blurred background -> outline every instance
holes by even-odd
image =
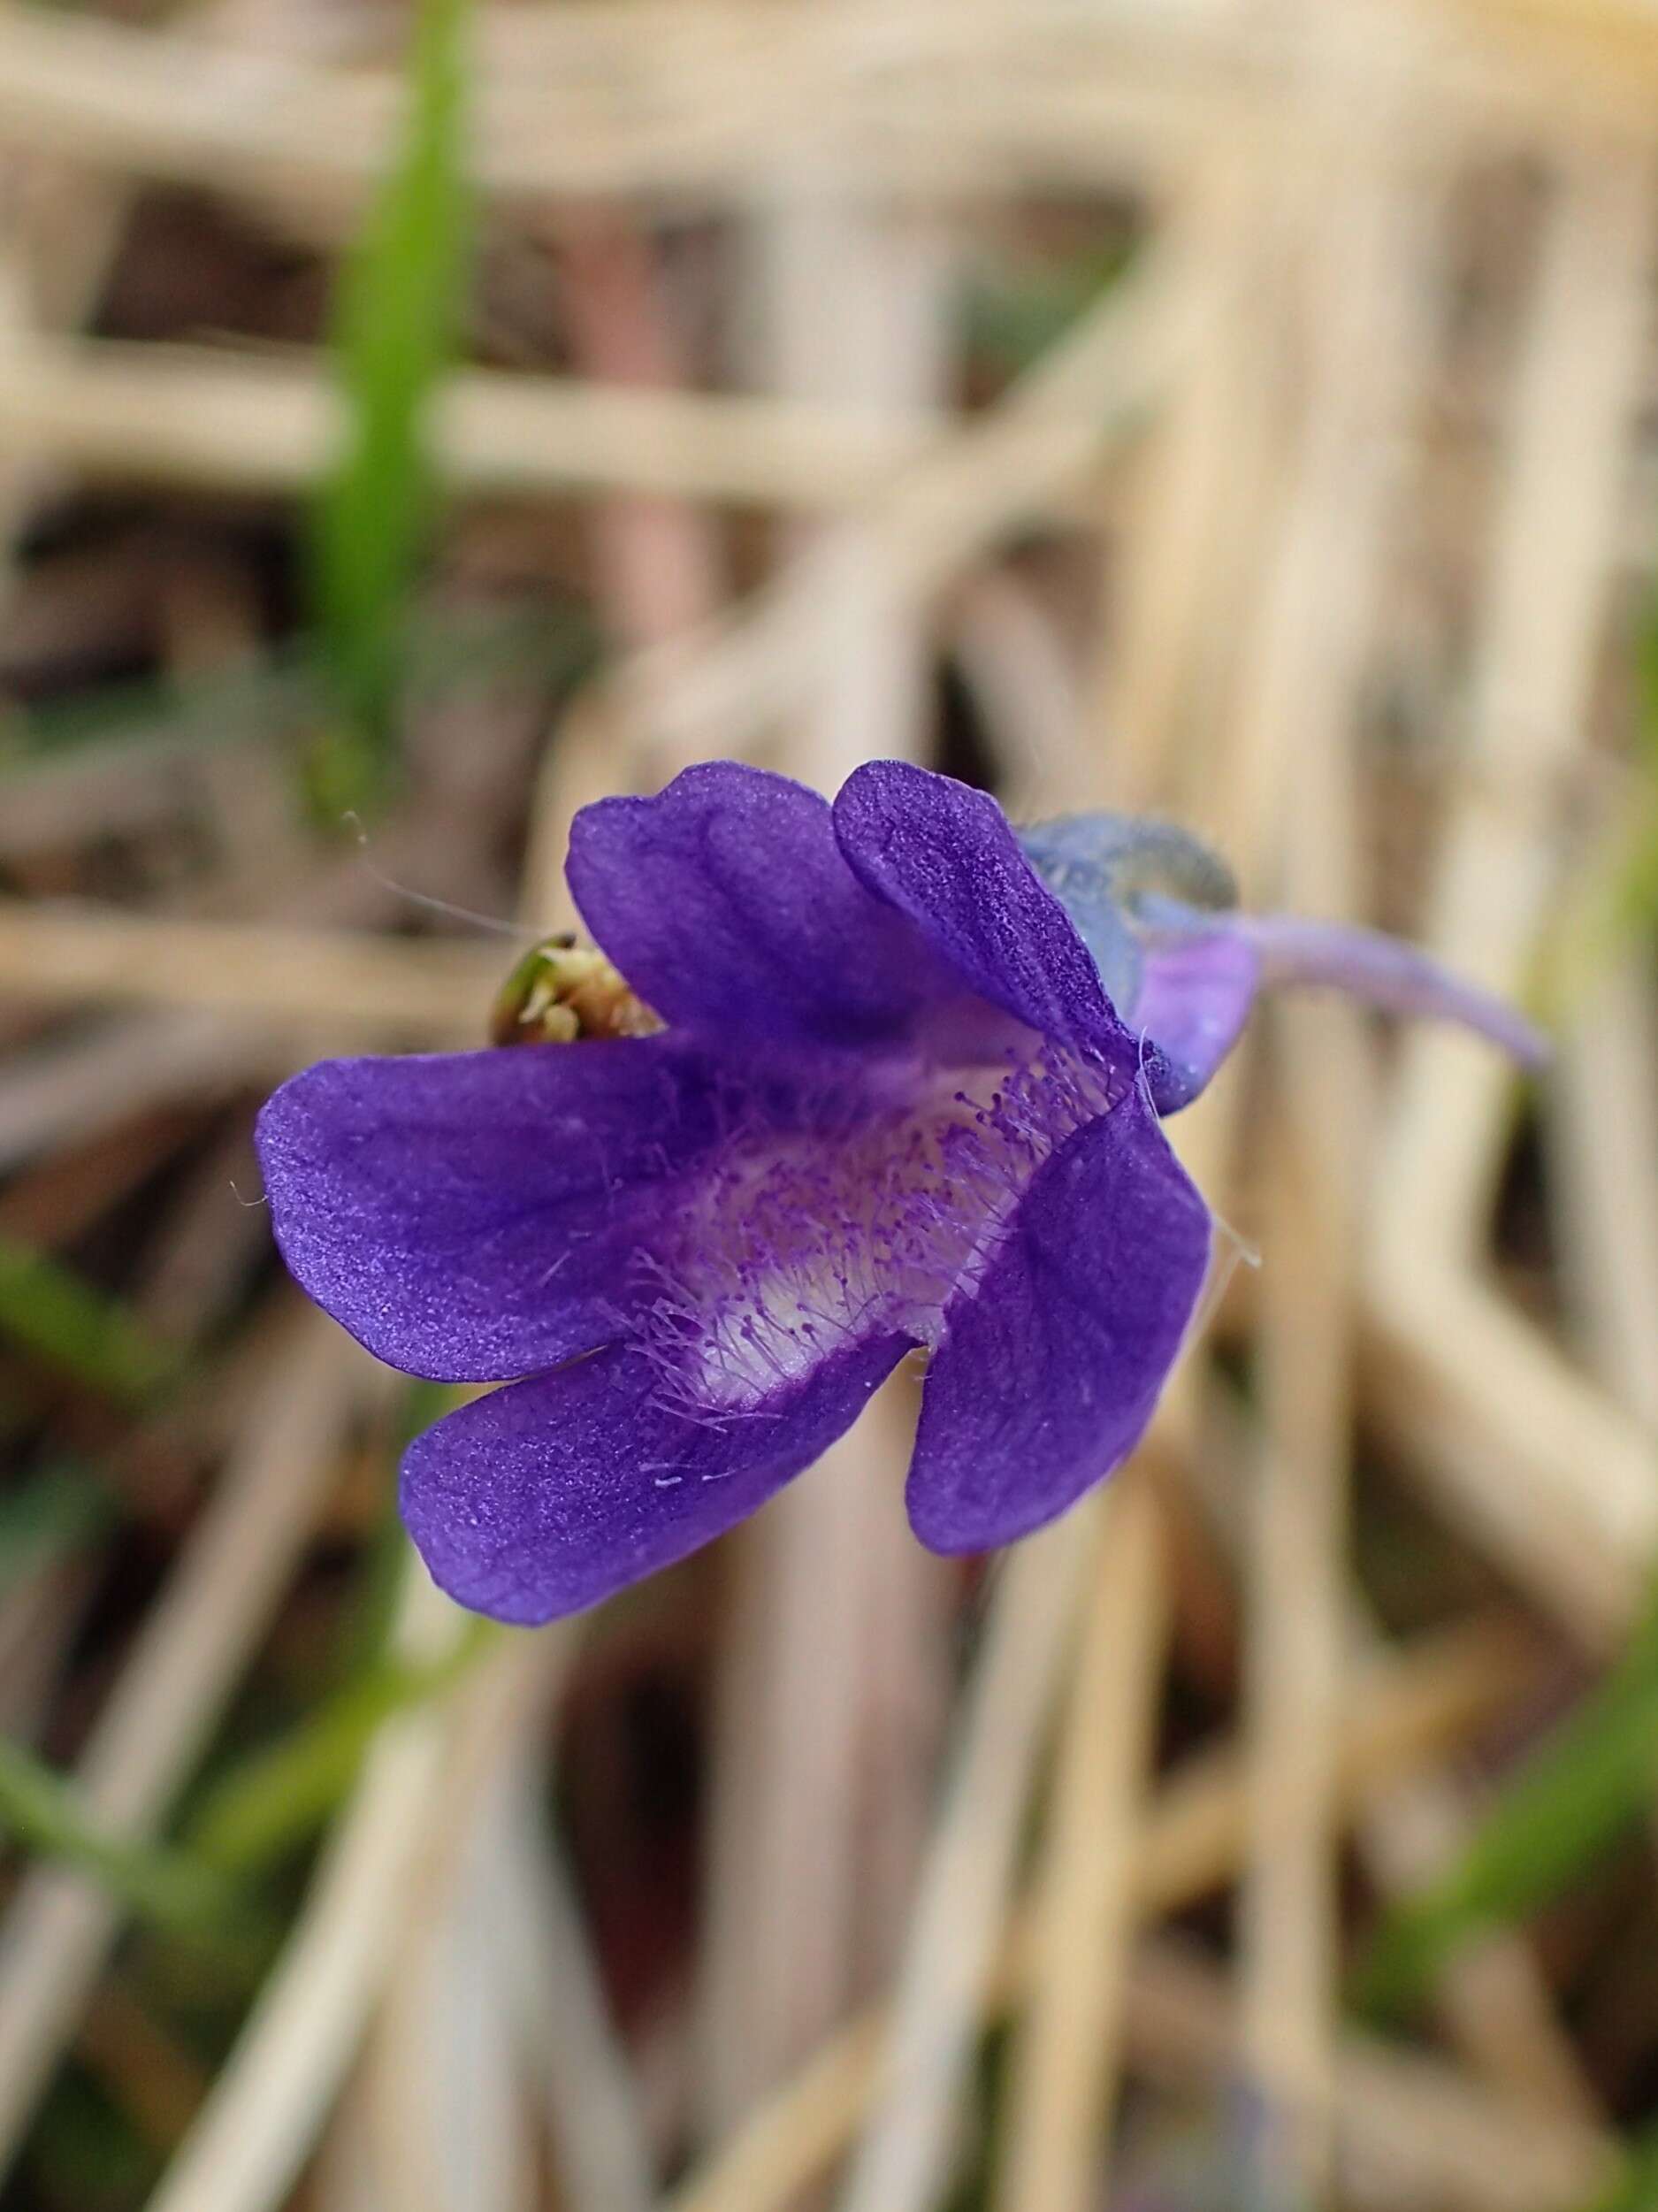
[[[0,2204],[6,2212],[1608,2212],[1658,2205],[1658,646],[1650,568],[1658,524],[1658,11],[1650,0],[42,0],[0,8]],[[832,788],[862,758],[904,754],[989,786],[1017,816],[1098,805],[1173,814],[1230,856],[1251,903],[1379,922],[1532,1010],[1558,1045],[1534,1085],[1460,1036],[1389,1031],[1333,1001],[1274,1007],[1175,1138],[1245,1254],[1131,1467],[1051,1534],[965,1571],[913,1545],[899,1503],[914,1377],[745,1530],[589,1617],[534,1634],[479,1629],[431,1590],[392,1512],[395,1458],[444,1395],[384,1373],[298,1297],[275,1263],[248,1129],[271,1084],[319,1054],[480,1043],[515,937],[569,920],[561,860],[576,807],[730,754]]]

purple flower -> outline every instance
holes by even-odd
[[[1235,911],[1236,888],[1225,864],[1188,834],[1165,823],[1088,813],[1034,826],[1020,833],[1021,848],[1071,915],[1117,1007],[1158,1052],[1146,1071],[1153,1102],[1159,1114],[1172,1113],[1197,1097],[1236,1044],[1261,987],[1330,986],[1395,1013],[1453,1021],[1483,1035],[1525,1065],[1539,1065],[1547,1048],[1532,1027],[1499,1000],[1456,979],[1413,947],[1376,931],[1282,915],[1254,916]]]
[[[1016,834],[990,798],[923,769],[880,762],[856,771],[832,804],[786,778],[726,762],[691,769],[655,799],[604,800],[575,822],[568,875],[592,936],[667,1026],[654,1036],[436,1056],[324,1062],[287,1083],[265,1106],[257,1135],[279,1244],[302,1286],[378,1356],[408,1373],[448,1382],[506,1382],[415,1441],[401,1470],[403,1517],[434,1578],[463,1604],[525,1623],[577,1610],[683,1556],[740,1519],[823,1451],[906,1352],[931,1353],[905,1502],[921,1540],[944,1553],[998,1546],[1050,1520],[1118,1465],[1143,1431],[1197,1301],[1210,1251],[1210,1214],[1161,1134],[1158,1116],[1195,1096],[1235,1037],[1257,984],[1308,961],[1305,934],[1226,913],[1224,876],[1194,880],[1196,848],[1173,832],[1099,818]],[[1320,973],[1341,979],[1386,940],[1326,932]],[[1469,1014],[1419,962],[1391,947],[1385,955],[1436,1009]]]

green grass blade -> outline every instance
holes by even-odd
[[[1648,2128],[1623,2145],[1628,2161],[1624,2171],[1586,2208],[1584,2212],[1650,2212],[1658,2203],[1658,2129]]]
[[[128,1405],[148,1404],[180,1379],[185,1366],[184,1354],[155,1338],[118,1300],[94,1289],[72,1269],[50,1256],[12,1241],[0,1238],[0,1334],[88,1387]]]
[[[27,1579],[69,1556],[111,1525],[116,1516],[116,1504],[109,1489],[93,1473],[66,1465],[42,1470],[0,1500],[0,1598]]]
[[[0,1736],[0,1825],[23,1849],[54,1859],[88,1876],[137,1916],[171,1933],[206,1936],[229,1925],[241,1901],[221,1873],[180,1855],[111,1838],[88,1818],[74,1788],[17,1742]]]
[[[246,1877],[271,1867],[318,1831],[349,1790],[378,1729],[397,1713],[446,1695],[503,1634],[494,1623],[473,1618],[463,1624],[453,1646],[439,1658],[421,1665],[389,1659],[369,1668],[331,1696],[285,1738],[226,1772],[209,1794],[187,1833],[190,1856],[227,1874]]]
[[[406,600],[436,510],[437,489],[426,439],[427,409],[458,342],[468,226],[462,142],[464,0],[421,0],[411,59],[409,116],[401,153],[340,279],[333,349],[348,409],[348,432],[341,462],[320,492],[314,519],[313,578],[317,608],[341,715],[313,761],[315,799],[328,816],[375,803],[391,781],[394,762],[393,713]]]
[[[414,1565],[413,1554],[395,1508],[394,1485],[387,1481],[385,1519],[371,1546],[361,1588],[340,1644],[340,1679],[284,1736],[231,1764],[208,1787],[185,1831],[189,1851],[220,1870],[244,1878],[276,1865],[312,1837],[348,1795],[379,1728],[398,1713],[446,1694],[500,1634],[495,1624],[457,1614],[455,1636],[444,1651],[421,1662],[409,1660],[391,1648],[395,1619]],[[453,1387],[416,1381],[401,1393],[389,1443],[393,1465],[410,1439],[462,1400]]]
[[[0,780],[8,791],[88,763],[96,768],[152,751],[183,757],[230,747],[260,735],[280,735],[301,713],[313,711],[320,686],[312,647],[286,644],[234,668],[181,677],[164,674],[112,680],[63,698],[15,709],[0,730]]]
[[[1360,1968],[1354,1989],[1356,2001],[1366,2009],[1392,2013],[1418,2000],[1448,1956],[1462,1943],[1497,1926],[1520,1922],[1557,1897],[1596,1863],[1648,1808],[1658,1777],[1658,1600],[1653,1601],[1618,1664],[1533,1753],[1502,1793],[1453,1867],[1425,1890],[1403,1902],[1386,1918]]]
[[[992,266],[970,274],[964,298],[964,345],[969,356],[1003,376],[1018,376],[1033,367],[1127,272],[1134,249],[1125,242],[1115,241],[1072,256],[1058,266],[1021,267],[1016,274]]]

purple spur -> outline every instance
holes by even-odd
[[[279,1248],[302,1287],[371,1351],[405,1373],[450,1382],[503,1382],[415,1440],[401,1470],[402,1515],[435,1581],[465,1606],[523,1624],[578,1610],[689,1553],[745,1516],[824,1451],[906,1353],[930,1354],[905,1501],[917,1536],[946,1554],[997,1547],[1046,1523],[1118,1466],[1144,1429],[1197,1303],[1211,1250],[1210,1213],[1168,1145],[1158,1119],[1196,1097],[1231,1047],[1263,983],[1331,982],[1395,1008],[1460,1018],[1527,1059],[1538,1049],[1524,1023],[1403,947],[1364,931],[1241,915],[1221,863],[1176,830],[1098,815],[1016,831],[988,795],[920,768],[879,761],[856,770],[832,803],[787,778],[730,762],[691,768],[655,798],[602,800],[574,823],[568,878],[593,938],[664,1025],[655,1034],[442,1055],[325,1061],[287,1082],[263,1109],[257,1139]]]

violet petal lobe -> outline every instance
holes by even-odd
[[[614,1346],[552,1374],[508,1386],[454,1412],[415,1441],[403,1460],[400,1500],[407,1527],[435,1581],[462,1604],[502,1620],[529,1626],[582,1609],[689,1554],[747,1516],[842,1435],[911,1344],[905,1336],[886,1336],[840,1352],[753,1408],[721,1416],[678,1412],[661,1398],[653,1366],[627,1345]]]
[[[1140,985],[1131,1014],[1131,1024],[1155,1042],[1162,1065],[1147,1068],[1152,1102],[1158,1114],[1172,1114],[1197,1098],[1239,1041],[1261,981],[1259,961],[1251,945],[1229,921],[1221,921],[1208,933],[1154,943],[1144,949]]]
[[[1038,877],[1000,807],[989,796],[951,778],[898,762],[877,760],[854,770],[834,801],[834,826],[847,860],[867,887],[913,922],[972,991],[1051,1039],[1097,1050],[1127,1064],[1134,1043],[1114,1013],[1090,955],[1065,908]]]
[[[583,809],[573,822],[567,871],[573,895],[592,934],[638,994],[669,1023],[695,1028],[730,1046],[754,1042],[837,1046],[877,1045],[903,1035],[937,998],[959,996],[959,984],[929,953],[924,935],[864,887],[841,854],[828,800],[794,780],[740,763],[710,762],[686,769],[655,797],[605,799]]]
[[[1013,1222],[975,1285],[963,1289],[945,1310],[944,1336],[927,1378],[906,1498],[912,1526],[924,1544],[946,1554],[989,1549],[1019,1538],[1056,1517],[1115,1466],[1140,1438],[1178,1352],[1204,1280],[1211,1232],[1207,1207],[1164,1139],[1144,1091],[1136,1086],[1108,1113],[1083,1128],[1039,1171]]]
[[[256,1137],[278,1244],[300,1286],[376,1355],[403,1371],[442,1381],[492,1381],[520,1376],[593,1348],[615,1334],[614,1303],[638,1248],[684,1174],[717,1140],[719,1109],[714,1077],[695,1049],[661,1035],[645,1039],[320,1063],[283,1085],[262,1110]]]

